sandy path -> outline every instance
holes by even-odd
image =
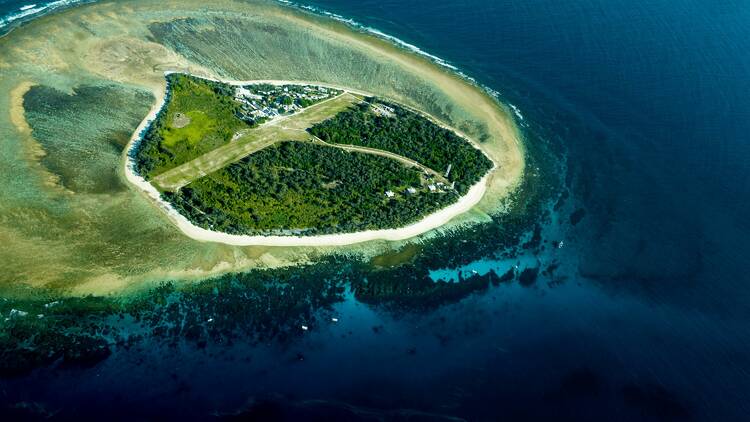
[[[410,167],[416,167],[423,171],[432,175],[439,181],[447,185],[451,183],[440,173],[416,161],[395,153],[383,150],[361,146],[345,144],[331,144],[326,142],[315,136],[311,135],[315,142],[319,144],[348,151],[380,156],[392,159],[400,162]]]

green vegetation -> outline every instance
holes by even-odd
[[[238,130],[253,125],[238,118],[241,104],[233,99],[234,88],[227,84],[205,80],[182,74],[171,74],[167,76],[168,96],[165,106],[147,130],[135,153],[136,168],[139,173],[149,178],[189,161],[229,142]]]
[[[147,130],[134,153],[136,169],[163,192],[163,197],[192,222],[206,229],[235,234],[272,235],[307,235],[350,232],[401,227],[417,221],[421,217],[453,203],[492,167],[492,162],[481,152],[464,139],[413,111],[373,98],[365,99],[339,90],[305,85],[250,84],[241,87],[180,74],[169,74],[166,105]],[[270,124],[255,128],[258,124],[280,115],[286,115]]]
[[[145,132],[134,153],[136,170],[146,178],[152,179],[230,143],[238,138],[249,137],[242,129],[254,128],[276,116],[293,114],[313,105],[341,94],[340,90],[303,85],[284,85],[256,84],[237,87],[226,83],[208,80],[185,74],[174,73],[167,75],[167,97],[163,108]],[[329,117],[333,114],[322,114],[322,119]],[[314,120],[301,129],[305,128],[318,121]],[[348,98],[344,104],[348,105],[352,98]],[[329,111],[330,106],[321,108]],[[227,164],[219,161],[220,166]],[[182,168],[177,174],[182,175]]]
[[[392,152],[414,160],[436,171],[443,173],[450,169],[447,179],[455,184],[456,191],[463,194],[492,168],[492,162],[479,150],[450,130],[440,127],[423,116],[399,106],[369,97],[366,102],[354,107],[310,128],[309,132],[328,143],[364,146]]]
[[[347,232],[398,227],[414,222],[423,216],[456,201],[458,197],[454,191],[430,192],[424,185],[428,183],[422,172],[391,159],[375,155],[345,151],[338,148],[298,142],[283,142],[253,154],[236,163],[196,180],[175,193],[165,193],[164,197],[195,224],[207,229],[236,234],[318,234]],[[386,197],[386,191],[393,191],[393,198]]]
[[[241,119],[253,122],[261,122],[276,115],[293,113],[321,101],[341,94],[344,91],[325,87],[305,85],[276,85],[261,83],[242,86],[236,90],[235,99],[242,104]]]
[[[305,129],[315,124],[333,116],[360,101],[358,97],[347,93],[309,107],[298,113],[288,117],[276,124],[266,125],[250,130],[245,131],[233,141],[211,151],[197,158],[154,177],[152,181],[159,189],[170,191],[175,191],[200,177],[218,170],[253,153],[283,140],[297,140],[302,141],[312,139]]]

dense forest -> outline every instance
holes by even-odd
[[[385,157],[361,153],[348,152],[337,148],[301,142],[289,142],[277,144],[246,157],[240,161],[194,181],[176,193],[164,192],[164,198],[196,225],[207,229],[235,234],[289,234],[312,235],[400,227],[416,221],[421,217],[455,202],[459,197],[454,191],[442,192],[431,192],[423,186],[426,182],[422,172]],[[384,194],[390,190],[395,194],[390,199]]]
[[[167,93],[166,104],[146,130],[137,146],[131,153],[134,159],[136,171],[147,179],[193,159],[229,142],[236,131],[250,125],[237,117],[240,105],[233,98],[234,88],[228,84],[196,78],[185,74],[168,74],[167,79]]]
[[[492,162],[478,149],[452,131],[441,127],[420,115],[397,105],[367,97],[367,101],[338,114],[334,117],[318,124],[309,129],[310,133],[329,143],[356,145],[379,149],[396,153],[412,159],[440,173],[446,172],[450,164],[450,172],[446,179],[455,183],[456,190],[462,195],[492,168]]]

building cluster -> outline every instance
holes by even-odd
[[[395,112],[394,108],[380,103],[373,103],[371,106],[372,111],[376,114],[379,115],[386,117],[393,117],[395,113]]]
[[[424,174],[428,179],[429,183],[426,185],[427,189],[430,193],[444,193],[450,190],[455,190],[455,181],[448,185],[442,182],[433,182],[432,176],[426,173]],[[409,187],[405,190],[407,194],[412,195],[417,194],[418,190],[413,187]],[[384,195],[388,198],[394,198],[396,195],[396,193],[390,190],[386,190]]]
[[[236,87],[234,99],[241,104],[241,109],[238,113],[238,117],[247,121],[261,123],[280,115],[291,114],[320,101],[330,98],[341,93],[341,91],[324,87],[315,86],[287,85],[254,84]]]
[[[436,192],[440,193],[445,192],[445,191],[448,187],[442,182],[435,182],[437,183],[432,183],[427,186],[429,191],[432,192]],[[455,186],[455,182],[454,181],[449,188],[453,190]]]

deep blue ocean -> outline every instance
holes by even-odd
[[[499,93],[502,99],[518,107],[527,131],[565,147],[572,200],[587,211],[582,221],[566,232],[565,245],[558,253],[560,283],[506,284],[424,314],[396,315],[378,312],[352,299],[335,306],[340,322],[311,331],[292,345],[219,348],[198,354],[153,350],[139,354],[117,354],[93,370],[44,375],[46,399],[62,405],[90,409],[128,409],[135,419],[152,413],[188,417],[239,408],[252,396],[277,394],[296,404],[316,399],[389,416],[388,409],[414,409],[410,420],[421,420],[418,411],[477,420],[750,420],[750,83],[750,2],[739,0],[575,0],[468,0],[456,1],[332,0],[306,2],[396,37],[442,59]],[[0,0],[0,17],[28,2]],[[482,261],[459,270],[486,271],[504,264]],[[460,269],[434,269],[448,278]]]

